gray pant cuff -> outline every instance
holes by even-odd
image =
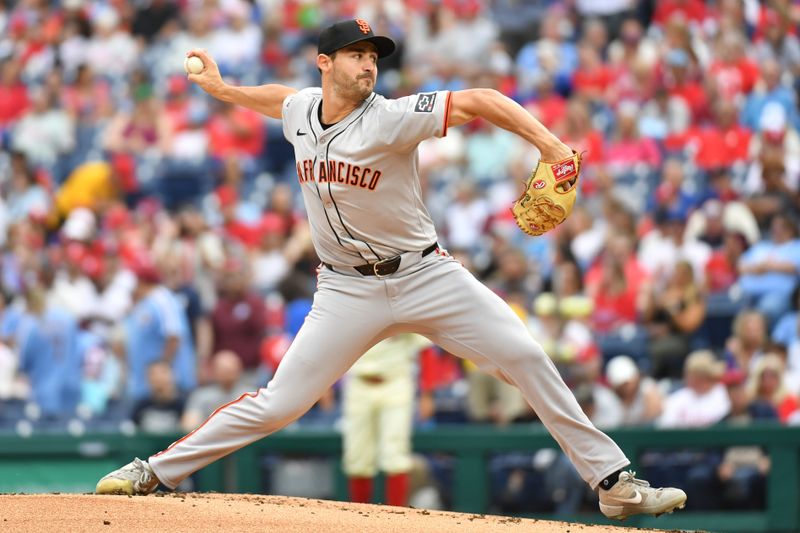
[[[160,483],[162,485],[168,488],[168,489],[173,490],[177,487],[178,483],[174,483],[159,472],[158,466],[153,463],[152,460],[154,456],[151,456],[148,460],[148,464],[153,471]]]

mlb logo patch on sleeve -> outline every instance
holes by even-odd
[[[418,95],[418,96],[414,111],[421,113],[429,113],[433,112],[436,97],[436,93],[422,93]]]

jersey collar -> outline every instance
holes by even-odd
[[[362,113],[366,107],[370,105],[377,95],[373,91],[362,103],[341,120],[326,129],[323,129],[319,118],[322,98],[317,101],[316,106],[311,112],[310,121],[313,129],[319,138],[326,137],[347,127],[355,121]]]

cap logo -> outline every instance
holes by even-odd
[[[355,21],[357,24],[361,32],[365,34],[368,34],[372,31],[368,22],[362,19],[356,19]]]

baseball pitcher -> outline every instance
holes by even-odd
[[[356,18],[325,27],[319,38],[317,62],[323,87],[300,90],[274,84],[255,87],[234,87],[223,82],[213,58],[197,48],[186,55],[200,57],[205,68],[187,77],[217,99],[246,107],[282,121],[284,135],[294,147],[298,180],[303,193],[315,249],[322,262],[312,310],[268,385],[221,407],[199,427],[146,461],[137,459],[99,480],[96,493],[148,494],[160,483],[171,489],[196,470],[252,442],[273,433],[301,416],[364,352],[384,338],[407,332],[420,333],[449,352],[470,360],[483,369],[518,387],[587,483],[599,491],[600,509],[607,517],[620,518],[643,513],[658,515],[684,506],[686,494],[675,488],[655,489],[626,469],[630,462],[614,442],[590,423],[547,355],[512,309],[437,245],[436,231],[423,202],[417,167],[417,146],[424,140],[479,117],[518,135],[539,149],[542,159],[512,211],[523,230],[536,236],[564,220],[573,205],[581,158],[516,103],[493,89],[430,92],[390,100],[374,92],[378,59],[390,55],[396,47],[391,38],[375,35],[367,22]]]

